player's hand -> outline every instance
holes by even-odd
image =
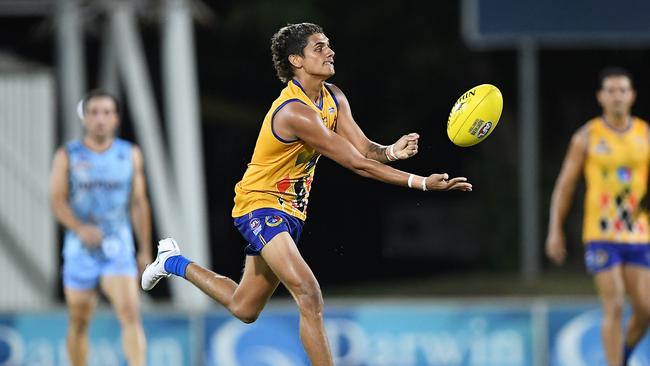
[[[472,191],[472,184],[467,181],[467,178],[463,177],[457,177],[449,179],[449,175],[445,173],[443,174],[433,174],[426,178],[426,182],[427,190],[439,190],[446,191],[451,190]]]
[[[395,142],[393,147],[393,151],[396,157],[401,160],[407,159],[417,154],[418,150],[418,145],[419,135],[416,133],[412,133],[403,136]]]
[[[139,252],[136,258],[138,266],[139,272],[141,275],[144,270],[148,264],[152,263],[153,261],[151,253],[147,253]]]
[[[549,232],[545,246],[545,251],[548,258],[554,263],[558,265],[563,264],[566,258],[567,254],[566,249],[565,238],[564,233],[560,230],[553,230]]]
[[[97,226],[93,225],[83,224],[75,232],[76,234],[82,242],[82,243],[88,247],[93,248],[99,247],[101,244],[103,239],[103,235],[101,231]]]

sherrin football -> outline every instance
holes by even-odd
[[[497,125],[502,112],[503,102],[502,94],[496,86],[489,84],[483,84],[475,87],[464,93],[455,103],[449,115],[447,126],[447,134],[451,141],[456,145],[463,147],[471,146],[477,144],[482,141],[490,135]]]

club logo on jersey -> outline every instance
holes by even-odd
[[[267,216],[265,219],[265,223],[270,227],[275,227],[279,225],[283,222],[283,219],[278,215],[275,215],[271,216]]]
[[[599,154],[609,154],[611,150],[610,149],[607,143],[604,139],[600,139],[598,143],[594,148],[594,153]]]
[[[335,108],[333,107],[329,107],[328,112],[329,114],[333,114],[335,112]]]
[[[619,180],[623,183],[629,183],[631,179],[631,172],[630,168],[626,167],[619,167],[617,170],[617,176]]]
[[[487,135],[490,130],[491,129],[493,124],[491,121],[487,121],[479,130],[477,136],[478,138],[482,138],[483,136]]]
[[[249,226],[250,224],[250,228],[255,236],[259,234],[262,228],[260,220],[258,218],[254,218],[254,219],[250,221]]]

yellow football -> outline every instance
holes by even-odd
[[[497,125],[502,112],[503,102],[502,94],[496,86],[489,84],[482,84],[471,89],[462,95],[455,103],[449,115],[447,126],[447,132],[448,136],[453,143],[459,146],[465,147],[474,145],[480,142],[490,135]]]

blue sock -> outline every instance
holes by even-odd
[[[623,361],[622,366],[627,366],[628,362],[629,359],[633,351],[634,347],[629,346],[626,344],[625,343],[623,357]]]
[[[168,272],[181,277],[185,278],[185,274],[187,266],[192,262],[185,257],[181,255],[175,255],[177,256],[172,256],[167,259],[164,264],[164,269]]]

